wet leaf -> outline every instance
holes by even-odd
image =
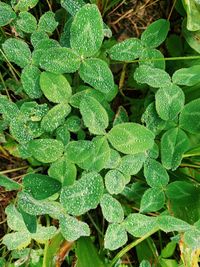
[[[82,236],[88,236],[90,235],[90,231],[89,226],[85,223],[81,221],[80,221],[74,217],[68,215],[64,215],[60,217],[59,222],[61,232],[65,239],[69,242],[70,242],[74,241],[78,239]]]
[[[51,109],[48,112],[43,118],[41,122],[41,127],[47,132],[52,132],[57,128],[64,123],[66,116],[70,113],[71,109],[71,108],[68,104],[63,102],[64,103],[59,104],[55,106]]]
[[[112,223],[120,223],[123,221],[124,217],[124,212],[122,207],[119,201],[118,201],[110,195],[105,193],[101,199],[100,204],[104,218],[109,222]]]
[[[25,92],[31,99],[39,98],[42,96],[42,92],[40,88],[39,80],[41,71],[36,67],[31,65],[27,65],[23,70],[21,76],[21,81]]]
[[[86,57],[93,56],[100,48],[101,47],[104,36],[103,29],[103,23],[102,18],[97,6],[95,5],[87,4],[89,5],[84,5],[76,14],[72,23],[70,31],[71,32],[70,36],[70,40],[71,48],[78,52],[81,56],[82,57]]]
[[[61,189],[61,183],[53,178],[46,175],[38,174],[28,174],[24,176],[23,181],[23,185],[27,192],[29,192],[34,198],[39,200],[47,198],[56,193]]]
[[[135,237],[140,237],[147,234],[147,233],[152,231],[158,229],[157,222],[156,218],[154,217],[144,215],[137,213],[133,213],[135,214],[131,214],[125,219],[124,224],[123,224],[126,230]]]
[[[3,2],[0,2],[0,15],[1,13],[0,22],[0,27],[2,27],[8,24],[13,20],[16,18],[16,14],[15,13],[11,7],[11,6]]]
[[[34,140],[30,141],[29,146],[30,151],[35,158],[39,161],[45,163],[50,163],[55,161],[59,158],[61,157],[64,148],[62,143],[59,141],[52,139],[36,139],[38,140]]]
[[[147,150],[153,147],[154,141],[154,136],[153,132],[152,132],[143,126],[135,123],[123,123],[113,127],[108,134],[108,139],[109,141],[115,149],[125,154],[135,154],[146,151]]]
[[[5,191],[19,190],[21,189],[21,185],[16,182],[13,180],[3,175],[0,175],[0,186],[5,188],[7,190]]]
[[[17,11],[26,11],[32,8],[37,5],[37,2],[38,4],[39,0],[25,0],[27,1],[22,0],[18,0],[16,6],[13,8]]]
[[[162,164],[164,168],[169,169],[175,170],[180,164],[182,159],[183,153],[188,150],[189,144],[189,140],[185,132],[178,128],[173,128],[165,132],[161,139],[161,158]]]
[[[192,101],[185,105],[180,115],[179,123],[181,128],[193,134],[198,133],[200,132],[200,107],[199,109],[200,103],[200,98],[197,99]]]
[[[37,21],[35,17],[30,13],[25,11],[26,12],[20,12],[19,14],[19,18],[17,20],[17,27],[22,31],[26,33],[32,33],[36,30],[37,26]]]
[[[71,186],[63,187],[61,194],[61,203],[68,213],[77,216],[83,214],[92,209],[95,209],[99,203],[103,193],[104,188],[103,184],[103,180],[101,176],[97,173],[95,172],[88,172],[90,173],[83,174],[81,178],[72,185]]]
[[[55,19],[55,15],[52,11],[48,11],[44,13],[40,18],[38,25],[38,29],[39,31],[43,31],[51,34],[57,27],[58,26],[58,22]]]
[[[73,16],[78,12],[81,7],[85,5],[85,2],[82,0],[61,0],[61,6],[64,8]]]
[[[156,109],[159,116],[164,120],[172,120],[176,118],[183,108],[184,107],[185,97],[184,93],[181,88],[173,84],[171,86],[165,87],[162,88],[157,91],[155,97],[156,105]]]
[[[126,179],[122,173],[120,171],[116,170],[109,170],[105,176],[105,184],[106,188],[110,194],[119,194],[124,190],[126,183]]]
[[[150,212],[154,212],[159,210],[164,207],[165,201],[165,195],[163,191],[158,189],[159,188],[151,188],[146,190],[142,197],[140,205],[140,212],[145,213]]]
[[[157,161],[153,159],[149,159],[145,162],[144,167],[144,175],[146,179],[147,184],[152,187],[156,187],[154,188],[160,187],[160,188],[164,187],[168,184],[169,180],[169,176],[167,172],[163,166],[162,165],[162,164]]]
[[[79,56],[71,49],[69,48],[65,48],[59,47],[61,48],[54,47],[43,51],[43,55],[41,56],[39,64],[40,64],[40,67],[47,71],[58,74],[67,73],[72,73],[78,70],[80,65],[80,60]]]
[[[140,60],[139,64],[142,65],[147,65],[153,68],[165,69],[165,62],[163,54],[158,50],[157,49],[147,48],[143,49],[141,52]]]
[[[30,64],[31,58],[31,52],[27,44],[23,41],[19,39],[13,38],[9,38],[4,42],[2,46],[5,53],[9,61],[16,63],[16,64],[22,68],[23,68],[27,65]]]
[[[50,168],[48,170],[48,175],[61,182],[63,187],[64,186],[72,185],[76,179],[77,174],[77,170],[75,164],[72,163],[64,156],[51,164]]]
[[[200,231],[196,229],[192,229],[188,231],[184,234],[184,241],[187,245],[189,247],[193,249],[194,250],[195,250],[199,249],[200,239]]]
[[[141,169],[143,165],[146,158],[146,155],[143,153],[137,153],[139,154],[129,155],[123,156],[119,165],[117,168],[119,171],[126,175],[134,175],[138,173]]]
[[[111,59],[121,61],[131,61],[141,56],[142,48],[141,42],[139,39],[135,38],[130,38],[126,40],[113,46],[108,52],[111,58]]]
[[[104,243],[104,247],[107,249],[111,250],[115,250],[121,247],[127,242],[128,238],[126,231],[122,225],[118,224],[109,224],[105,234]]]
[[[80,111],[83,118],[83,121],[86,127],[88,127],[89,130],[92,134],[101,135],[105,134],[105,130],[108,126],[109,122],[107,113],[103,106],[94,98],[92,97],[86,96],[81,100],[80,107]]]
[[[141,38],[141,40],[143,44],[144,45],[151,48],[155,48],[162,44],[166,38],[170,27],[170,24],[168,20],[163,19],[159,19],[148,26],[146,30],[142,33]]]
[[[95,58],[92,58],[84,60],[80,67],[79,72],[81,79],[86,83],[87,83],[96,89],[104,94],[106,99],[109,101],[113,99],[116,93],[115,87],[114,86],[114,82],[113,75],[106,62],[100,59]]]
[[[199,73],[200,69],[200,65],[194,65],[194,66],[187,68],[182,68],[175,71],[172,77],[173,82],[179,85],[192,86],[196,84],[200,83]]]
[[[158,88],[163,87],[168,87],[171,83],[171,79],[168,73],[161,69],[155,68],[145,65],[140,65],[136,70],[134,74],[134,79],[140,84],[147,84],[152,87]]]
[[[169,232],[176,231],[183,232],[191,229],[191,225],[190,225],[182,220],[174,217],[173,216],[165,215],[160,215],[157,219],[158,225],[161,230],[165,232]]]

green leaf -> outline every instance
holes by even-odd
[[[77,174],[77,170],[75,164],[71,163],[66,157],[63,157],[57,160],[58,161],[53,162],[48,170],[48,175],[61,182],[63,187],[64,186],[72,185],[76,179]]]
[[[104,36],[103,29],[103,23],[102,18],[97,6],[88,4],[82,7],[76,14],[72,23],[70,31],[70,40],[71,48],[78,52],[81,56],[82,57],[88,57],[92,56],[96,53],[97,53],[101,46],[103,41]]]
[[[35,241],[39,243],[44,244],[49,240],[51,240],[56,233],[56,227],[52,226],[46,227],[39,225],[38,224],[38,228],[36,233],[31,234],[31,236]]]
[[[136,70],[134,74],[134,79],[140,84],[147,84],[152,87],[158,88],[163,87],[168,87],[171,83],[171,79],[168,73],[161,69],[155,68],[153,68],[147,65],[140,65]]]
[[[161,252],[161,256],[164,258],[167,258],[172,257],[175,251],[177,244],[175,241],[170,241],[172,242],[167,243],[167,245],[163,248]]]
[[[113,99],[115,97],[116,91],[114,86],[114,82],[113,75],[106,62],[100,59],[94,58],[90,58],[85,60],[84,60],[80,67],[79,72],[79,74],[82,80],[86,83],[87,83],[96,89],[104,94],[106,99],[109,101]]]
[[[126,179],[122,173],[120,171],[116,170],[109,170],[105,176],[105,184],[106,188],[110,194],[119,194],[124,190],[126,183]]]
[[[23,220],[26,226],[27,230],[31,233],[36,233],[37,229],[37,217],[35,215],[31,215],[27,213],[21,209],[20,208],[20,212],[23,218]]]
[[[158,189],[159,188],[150,188],[146,190],[142,197],[140,205],[140,212],[144,213],[153,212],[160,210],[164,206],[165,202],[165,195],[163,191]]]
[[[68,81],[64,76],[60,74],[56,74],[48,72],[42,72],[40,76],[40,85],[42,90],[44,94],[48,100],[54,103],[60,103],[65,101],[68,102],[71,96],[72,92],[71,86],[70,85]]]
[[[144,260],[140,263],[139,267],[151,267],[151,264],[148,262],[150,261]]]
[[[78,70],[80,65],[80,58],[72,49],[68,48],[56,47],[53,48],[51,48],[44,51],[39,63],[41,68],[45,69],[47,71],[59,74],[66,73],[72,73]]]
[[[27,65],[23,70],[21,76],[21,81],[25,92],[31,99],[39,98],[42,96],[42,92],[40,88],[39,80],[41,71],[36,67],[31,65]]]
[[[178,231],[183,232],[191,229],[191,225],[190,225],[182,220],[179,219],[172,216],[166,215],[161,215],[157,218],[157,222],[159,227],[162,231],[167,232]]]
[[[24,222],[23,218],[21,214],[16,208],[13,204],[10,204],[6,207],[5,212],[7,216],[7,223],[9,227],[11,230],[23,232],[25,229],[26,231],[26,226]]]
[[[26,247],[30,244],[31,240],[30,234],[27,232],[14,232],[16,233],[12,233],[6,234],[3,238],[3,244],[7,246],[8,250],[13,250],[18,249],[18,250],[22,249]]]
[[[157,113],[155,106],[155,102],[153,102],[149,104],[146,109],[142,116],[141,121],[146,124],[146,127],[154,133],[157,134],[159,134],[161,130],[163,130],[166,124],[166,121],[162,120]]]
[[[18,0],[16,6],[13,8],[17,11],[26,11],[32,8],[37,5],[37,2],[38,4],[39,0],[25,0],[27,1],[22,0]]]
[[[200,53],[199,39],[200,37],[200,30],[196,31],[189,31],[186,26],[186,20],[184,20],[182,26],[182,32],[183,36],[191,48],[195,50],[196,52]]]
[[[113,149],[110,149],[110,156],[105,167],[107,169],[114,169],[118,167],[121,161],[121,158],[119,152]]]
[[[23,185],[26,191],[30,193],[34,198],[39,200],[47,198],[61,190],[61,183],[58,181],[46,175],[38,174],[28,174],[24,176],[23,181]]]
[[[4,187],[7,190],[5,191],[19,190],[21,189],[21,185],[16,182],[13,180],[5,176],[0,174],[0,186]]]
[[[80,221],[74,217],[67,215],[62,215],[59,220],[59,224],[61,232],[64,237],[68,242],[72,242],[78,239],[82,236],[88,236],[90,235],[90,231],[89,226],[85,223],[81,221]]]
[[[45,36],[39,36],[40,40],[38,40],[36,46],[35,44],[35,49],[33,51],[32,56],[32,60],[33,64],[39,67],[40,62],[41,58],[46,51],[47,50],[53,48],[61,48],[57,40],[45,38]],[[48,38],[48,35],[47,36]]]
[[[142,152],[144,152],[149,149],[153,147],[154,141],[154,136],[153,132],[152,132],[143,126],[135,123],[123,123],[113,127],[109,132],[107,136],[109,141],[115,149],[125,154],[136,154]]]
[[[105,130],[108,126],[109,122],[107,113],[103,106],[94,98],[93,97],[85,96],[82,100],[80,104],[80,110],[85,126],[89,128],[90,133],[98,135],[102,135],[105,134]]]
[[[179,123],[181,128],[191,133],[195,134],[200,132],[200,108],[199,110],[200,102],[200,98],[197,99],[192,101],[185,105],[180,115]]]
[[[124,224],[125,229],[132,235],[135,237],[141,237],[149,232],[153,231],[153,230],[158,228],[157,223],[157,221],[155,217],[152,217],[144,215],[137,213],[133,213],[135,214],[131,214],[125,219]]]
[[[136,38],[130,38],[126,40],[113,46],[108,52],[111,58],[111,59],[121,61],[131,61],[139,57],[140,57],[142,50],[143,49],[140,40]]]
[[[37,26],[37,21],[35,17],[30,13],[25,11],[26,12],[20,12],[19,14],[19,18],[17,20],[17,27],[22,31],[26,33],[32,33],[36,30]]]
[[[77,267],[105,267],[105,266],[101,260],[95,246],[94,245],[90,237],[82,237],[77,240],[76,245],[75,252],[77,257],[77,261],[76,263]]]
[[[104,247],[107,249],[111,250],[115,250],[121,247],[128,241],[128,237],[126,231],[122,225],[118,224],[109,224],[105,234],[104,243]]]
[[[109,161],[110,157],[110,148],[108,142],[105,137],[94,137],[92,141],[94,145],[94,156],[93,156],[91,169],[98,172],[105,168],[108,161]]]
[[[61,6],[64,8],[73,16],[78,12],[81,7],[85,5],[85,2],[82,0],[61,0]]]
[[[181,88],[173,84],[172,85],[167,87],[163,87],[157,91],[155,97],[156,109],[159,116],[164,120],[172,120],[176,118],[183,108],[184,107],[185,97],[184,93]]]
[[[187,231],[184,235],[184,240],[185,244],[186,244],[191,248],[194,250],[195,250],[199,249],[200,239],[200,231],[195,229],[194,229]]]
[[[47,214],[56,219],[59,219],[65,211],[64,212],[63,208],[60,203],[53,201],[49,200],[37,200],[27,193],[22,191],[18,195],[18,203],[19,207],[27,213],[33,215],[43,215]]]
[[[83,174],[81,178],[72,185],[71,186],[63,187],[61,194],[61,202],[63,206],[67,211],[68,213],[73,215],[78,216],[85,213],[91,209],[95,209],[99,203],[103,193],[104,188],[103,184],[103,180],[102,178],[98,173],[94,172],[88,172],[90,173]]]
[[[23,68],[31,62],[31,52],[27,44],[23,41],[19,39],[13,38],[9,38],[4,42],[2,46],[5,53],[9,61],[16,63],[16,64],[22,68]]]
[[[17,116],[19,112],[19,110],[16,104],[12,102],[5,97],[0,95],[0,113],[3,114],[3,118],[7,120],[9,123],[13,118],[13,117]]]
[[[143,153],[137,153],[139,154],[129,155],[123,156],[119,165],[117,168],[119,171],[126,175],[134,175],[138,173],[141,169],[145,160],[146,160],[146,155]]]
[[[177,84],[179,85],[192,86],[196,85],[196,84],[200,83],[199,73],[200,71],[200,65],[194,65],[194,66],[187,68],[182,68],[175,71],[172,77],[172,81]]]
[[[200,15],[199,4],[198,0],[183,0],[183,4],[187,13],[187,29],[190,31],[196,31],[200,29],[200,24],[199,19],[200,21]]]
[[[55,15],[52,11],[48,11],[44,13],[40,18],[38,25],[38,29],[39,31],[43,31],[48,33],[50,34],[57,28],[58,24],[58,21],[57,23],[55,19]]]
[[[115,118],[113,122],[113,126],[114,126],[121,123],[128,122],[129,120],[128,114],[124,107],[123,106],[119,106],[119,107],[115,116]]]
[[[149,186],[157,188],[158,187],[164,187],[168,184],[169,180],[169,176],[166,170],[162,165],[162,164],[157,161],[153,159],[149,159],[145,162],[144,167],[144,175],[146,179],[146,181]]]
[[[124,212],[122,207],[119,201],[114,198],[110,195],[105,193],[101,199],[100,204],[102,210],[103,216],[108,222],[113,223],[120,223],[123,221],[124,217]]]
[[[163,69],[164,71],[165,67],[165,62],[163,54],[158,50],[157,49],[147,48],[143,48],[141,52],[140,58],[139,65],[147,65],[153,68]],[[158,59],[160,60],[155,60]],[[162,59],[164,60],[161,60]]]
[[[47,132],[53,132],[59,126],[64,123],[65,119],[66,116],[70,113],[71,109],[71,108],[68,104],[63,102],[64,103],[58,104],[48,111],[48,112],[43,118],[41,124],[42,129],[43,129]]]
[[[70,141],[65,150],[67,158],[72,162],[75,163],[80,163],[86,160],[88,159],[86,158],[90,158],[91,155],[94,155],[94,146],[93,142],[86,140],[81,140],[77,141]]]
[[[29,146],[30,151],[33,156],[39,161],[45,163],[50,163],[55,161],[59,158],[60,158],[62,154],[64,149],[63,144],[59,141],[52,139],[37,139],[39,140],[34,140],[30,141]]]
[[[155,48],[162,44],[166,38],[170,27],[170,24],[168,20],[163,19],[159,19],[148,26],[146,30],[142,33],[141,38],[142,43],[149,48]]]
[[[20,143],[24,143],[28,142],[33,139],[40,136],[43,132],[40,127],[40,125],[36,122],[28,121],[27,115],[26,115],[21,112],[20,112],[17,117],[14,117],[10,124],[10,132],[15,139]]]
[[[61,125],[59,128],[56,129],[56,139],[62,142],[64,145],[65,146],[69,143],[70,139],[70,133],[67,128],[66,124]]]
[[[13,20],[16,18],[16,14],[15,13],[11,7],[11,6],[3,2],[0,2],[0,15],[1,13],[0,20],[0,27],[2,27],[8,24]]]
[[[185,132],[178,128],[173,128],[164,133],[164,134],[161,139],[161,159],[163,167],[167,169],[171,169],[174,170],[180,165],[184,152],[187,151],[189,144],[189,140]],[[194,116],[192,119],[194,120]]]
[[[77,116],[75,115],[71,115],[73,116],[68,117],[65,123],[65,124],[67,128],[70,132],[76,133],[81,129],[82,123],[81,119]]]
[[[31,42],[34,48],[36,47],[38,43],[42,42],[44,40],[50,40],[48,34],[42,31],[36,31],[32,33],[31,36]],[[33,53],[33,55],[35,51],[34,49]]]

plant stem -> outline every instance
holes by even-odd
[[[114,265],[117,261],[119,259],[123,256],[130,250],[134,247],[136,246],[143,241],[159,230],[160,229],[156,228],[146,234],[140,238],[134,241],[125,247],[118,253],[117,254],[113,259],[109,265],[108,267],[113,267]]]
[[[171,57],[159,58],[155,58],[141,59],[130,61],[119,61],[113,62],[110,64],[128,63],[126,64],[133,63],[143,62],[154,61],[172,61],[181,60],[185,60],[200,59],[200,56],[183,56],[181,57]]]
[[[0,175],[13,172],[25,169],[29,167],[30,166],[24,166],[22,167],[21,167],[9,170],[0,171]]]

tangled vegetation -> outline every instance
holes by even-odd
[[[14,199],[5,207],[7,230],[1,238],[0,266],[27,266],[44,267],[57,266],[96,267],[154,266],[169,267],[198,267],[200,251],[200,90],[200,46],[198,37],[200,33],[200,1],[177,1],[176,7],[183,22],[181,34],[171,33],[169,19],[160,19],[149,25],[139,38],[133,37],[117,43],[110,29],[104,22],[95,0],[88,4],[81,0],[66,0],[56,1],[53,9],[37,0],[0,1],[0,62],[1,66],[0,83],[0,148],[3,155],[12,155],[16,160],[21,162],[22,180],[15,180],[5,174],[13,172],[9,169],[0,171],[0,187],[15,193]],[[102,15],[121,1],[102,1]]]

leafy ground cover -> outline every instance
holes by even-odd
[[[200,20],[200,1],[175,1],[170,5],[168,17],[163,17],[155,21],[135,36],[118,42],[111,31],[119,17],[108,27],[106,18],[126,1],[91,1],[75,0],[65,1],[12,0],[0,2],[0,68],[0,149],[1,153],[0,174],[1,198],[2,202],[0,266],[46,267],[55,266],[98,267],[156,266],[167,267],[198,267],[200,248],[200,95],[199,91],[200,79],[200,46],[199,42]]]

